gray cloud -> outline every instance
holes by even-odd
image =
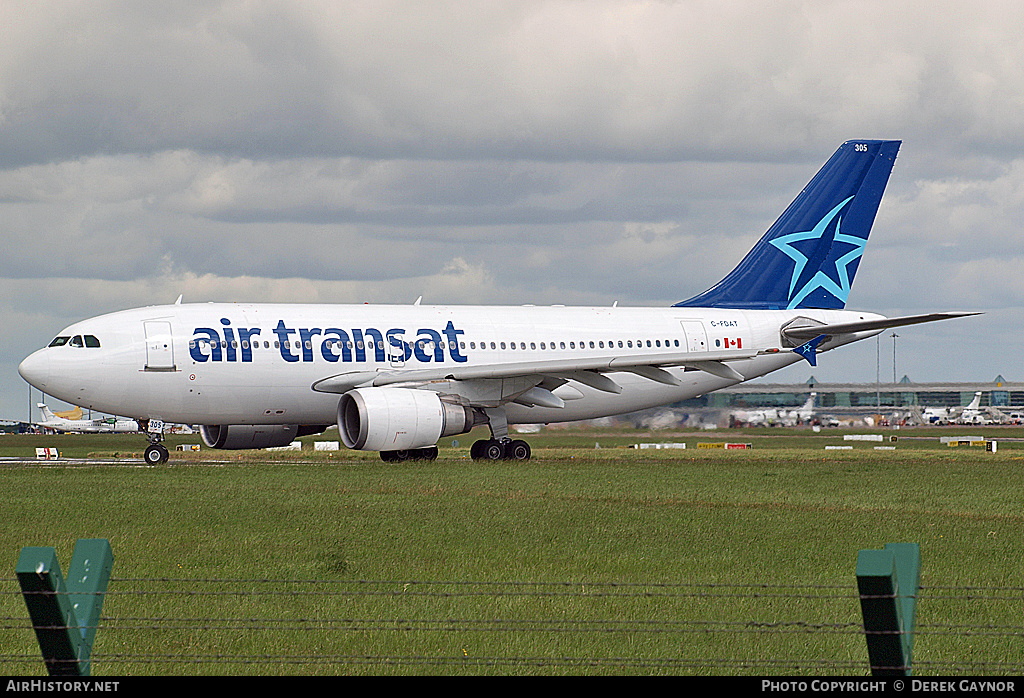
[[[907,372],[915,378],[1011,376],[1024,291],[1019,273],[1024,180],[1022,6],[1008,2],[781,2],[452,2],[194,2],[163,5],[97,1],[55,6],[14,0],[0,4],[0,225],[6,244],[0,263],[0,301],[10,328],[0,361],[11,386],[0,402],[9,412],[24,413],[16,362],[65,324],[96,313],[175,299],[352,302],[522,303],[667,304],[700,292],[730,270],[842,140],[861,137],[902,138],[904,144],[853,291],[850,304],[889,313],[951,308],[987,310],[983,319],[906,331]],[[820,379],[874,379],[875,347],[850,348],[848,358],[814,371]]]

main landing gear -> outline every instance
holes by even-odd
[[[530,460],[531,450],[527,442],[520,440],[511,440],[507,438],[503,440],[496,439],[478,440],[472,445],[470,453],[473,460],[478,461],[497,461],[501,460],[522,461]],[[432,461],[438,457],[438,448],[434,446],[429,448],[388,451],[380,451],[381,460],[385,462]],[[162,461],[150,460],[149,454],[151,449],[163,447],[151,445],[146,452],[147,463],[155,464]]]
[[[471,448],[471,457],[476,461],[496,461],[500,460],[521,461],[528,461],[531,456],[531,450],[527,441],[510,439],[508,432],[508,424],[504,409],[499,407],[485,409],[491,434],[491,439],[476,441]]]
[[[522,461],[530,460],[531,450],[529,444],[523,440],[499,439],[478,440],[472,445],[470,453],[473,460],[478,461],[486,460],[493,461],[503,460]]]
[[[528,461],[531,457],[531,449],[527,441],[509,439],[507,422],[503,408],[485,408],[491,433],[491,438],[476,441],[471,447],[470,454],[474,461]],[[380,451],[380,457],[384,462],[420,461],[434,461],[438,455],[438,449],[436,445],[428,448],[388,451]]]
[[[380,456],[383,461],[388,462],[419,461],[432,461],[436,459],[438,455],[438,450],[437,446],[427,447],[428,448],[387,451],[381,451]]]

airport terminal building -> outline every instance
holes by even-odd
[[[1007,382],[999,375],[990,383],[914,383],[906,376],[897,383],[819,383],[812,377],[802,384],[781,384],[750,382],[727,388],[694,399],[688,406],[726,409],[756,407],[795,407],[804,403],[810,393],[817,393],[816,407],[831,410],[878,408],[882,410],[912,407],[961,407],[969,404],[977,392],[981,392],[981,406],[1024,410],[1024,383]]]

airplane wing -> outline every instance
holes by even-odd
[[[733,351],[724,352],[702,352],[699,359],[686,352],[669,352],[651,355],[627,357],[608,355],[599,357],[461,366],[446,365],[428,369],[361,371],[343,373],[320,380],[311,386],[314,391],[330,393],[344,393],[356,387],[373,387],[403,383],[455,380],[502,379],[528,376],[551,377],[577,381],[606,392],[617,393],[622,389],[602,373],[616,371],[631,372],[657,382],[675,386],[679,382],[665,367],[687,367],[739,382],[745,380],[743,376],[726,363],[756,357],[757,351]]]
[[[705,372],[735,382],[742,382],[746,378],[727,363],[756,357],[759,352],[750,351],[702,352],[699,358],[688,352],[668,352],[650,355],[625,357],[614,355],[580,358],[462,366],[448,365],[425,369],[383,369],[372,371],[355,371],[338,374],[317,381],[310,387],[317,392],[343,394],[355,388],[442,381],[463,381],[523,378],[537,386],[546,380],[561,383],[573,380],[601,391],[618,394],[622,388],[604,374],[608,372],[630,372],[653,381],[669,385],[679,385],[679,380],[665,369],[669,367],[684,367]],[[981,314],[974,312],[947,312],[829,324],[792,324],[781,329],[784,336],[792,340],[803,341],[803,345],[793,350],[814,365],[817,346],[829,336],[877,330]],[[545,394],[541,399],[551,399]]]
[[[885,329],[929,322],[940,320],[964,317],[983,314],[978,312],[944,312],[927,314],[830,324],[807,324],[791,325],[783,328],[782,332],[786,337],[796,340],[810,340],[822,335],[829,336]]]

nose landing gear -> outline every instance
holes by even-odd
[[[162,464],[168,461],[169,457],[169,452],[167,448],[161,444],[157,443],[152,443],[144,450],[144,458],[147,464],[152,465]]]
[[[159,465],[167,462],[169,458],[169,450],[161,443],[163,440],[163,423],[147,420],[137,420],[142,431],[147,434],[150,443],[146,448],[144,452],[144,460],[149,465]]]

